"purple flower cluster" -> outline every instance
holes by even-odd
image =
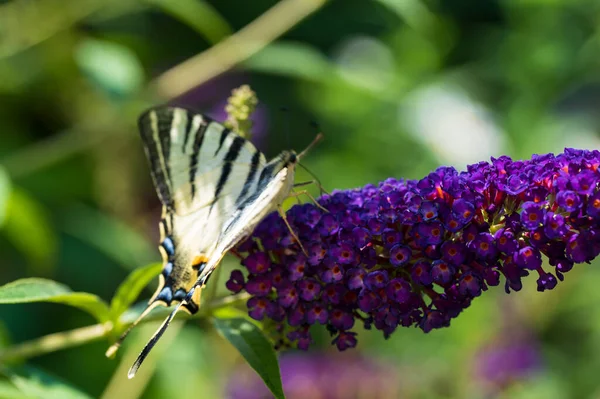
[[[312,340],[309,329],[312,324],[324,324],[333,336],[333,343],[341,350],[355,346],[357,342],[353,327],[358,322],[370,329],[372,325],[388,336],[399,326],[418,326],[425,332],[444,327],[488,287],[499,285],[503,275],[506,292],[521,290],[522,278],[532,273],[537,276],[537,289],[541,291],[553,289],[575,263],[589,262],[600,253],[600,152],[568,149],[562,154],[535,155],[528,161],[513,161],[508,156],[468,166],[466,171],[460,173],[450,167],[442,167],[419,181],[388,179],[377,186],[368,185],[360,189],[340,191],[320,197],[319,204],[329,211],[325,212],[312,204],[295,205],[286,215],[309,255],[304,255],[281,219],[273,213],[259,225],[252,237],[236,249],[248,273],[246,278],[240,270],[233,271],[226,286],[233,292],[247,291],[252,297],[247,304],[250,316],[257,320],[267,319],[283,345],[295,344],[300,348],[307,348]]]

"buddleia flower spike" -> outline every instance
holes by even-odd
[[[287,228],[274,215],[268,216],[256,229],[252,238],[236,247],[247,273],[235,269],[226,285],[234,293],[244,290],[252,296],[247,303],[249,316],[257,320],[265,320],[278,347],[291,346],[306,349],[312,341],[310,329],[313,324],[323,324],[332,335],[332,342],[341,351],[357,345],[356,325],[379,329],[387,338],[399,327],[417,326],[425,332],[448,326],[476,298],[491,287],[503,284],[507,293],[521,290],[524,276],[535,275],[538,291],[552,290],[577,263],[589,262],[600,254],[600,151],[566,149],[562,154],[533,155],[529,160],[515,161],[505,156],[469,166],[461,173],[451,167],[441,167],[419,180],[388,179],[376,185],[367,185],[359,189],[337,191],[319,198],[318,202],[328,213],[309,203],[295,206],[287,212],[287,219],[308,252],[308,256],[297,256]]]

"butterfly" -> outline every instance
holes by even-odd
[[[226,253],[251,234],[256,226],[272,211],[278,210],[300,247],[304,249],[285,218],[280,204],[291,194],[294,183],[295,167],[306,152],[320,137],[316,138],[310,146],[300,154],[290,151],[284,151],[270,161],[246,139],[207,116],[180,107],[160,106],[147,111],[139,117],[138,126],[155,188],[162,205],[159,248],[163,259],[163,268],[159,278],[159,284],[146,309],[140,316],[107,351],[107,356],[112,356],[132,328],[157,305],[177,305],[148,342],[129,371],[128,377],[132,379],[142,363],[180,309],[192,314],[199,310],[201,290]]]

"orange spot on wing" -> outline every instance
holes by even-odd
[[[192,266],[195,266],[203,264],[208,262],[208,260],[209,260],[207,256],[203,254],[198,254],[200,255],[195,256],[192,262]]]

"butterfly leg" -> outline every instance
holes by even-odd
[[[310,181],[308,182],[303,182],[294,184],[293,187],[301,187],[313,183]],[[295,197],[298,204],[299,205],[301,205],[302,204],[300,200],[299,196],[294,196],[290,194],[289,197]]]
[[[310,180],[312,181],[308,181],[296,183],[292,186],[294,187],[301,187],[306,186],[312,184],[316,184],[314,180]]]
[[[321,184],[319,180],[313,180],[309,181],[297,183],[294,184],[294,187],[301,187],[306,186],[311,184],[315,184],[319,189],[320,193],[320,195],[327,194],[329,194]]]
[[[308,254],[297,235],[291,227],[287,219],[285,212],[281,206],[278,206],[278,212],[282,218],[290,232],[292,236],[296,241],[299,245],[303,253],[307,256],[308,256]]]
[[[234,248],[230,250],[229,253],[233,255],[238,258],[238,259],[243,260],[243,258],[241,254]]]
[[[308,196],[313,203],[319,208],[325,212],[328,213],[329,211],[318,203],[316,199],[306,190],[301,190],[303,191],[293,192],[288,195],[291,197],[299,197],[300,195],[304,195]]]

